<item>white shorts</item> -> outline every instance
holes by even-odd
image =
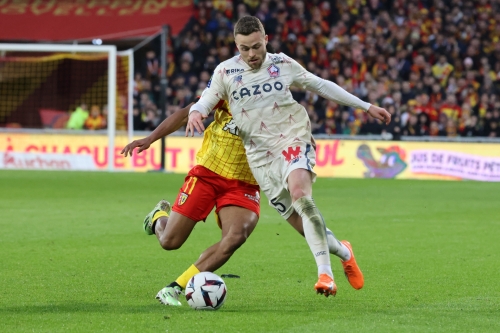
[[[277,158],[269,163],[255,168],[251,168],[252,172],[260,187],[262,192],[265,193],[269,201],[270,206],[274,207],[281,215],[284,219],[288,219],[294,211],[292,204],[292,199],[288,189],[288,184],[287,182],[289,174],[294,170],[299,169],[304,169],[310,171],[312,175],[312,183],[316,178],[316,174],[313,170],[316,156],[315,151],[310,144],[298,141],[297,145],[292,145]]]

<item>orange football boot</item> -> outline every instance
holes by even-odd
[[[337,291],[337,287],[332,277],[331,277],[327,274],[320,274],[318,281],[315,285],[314,288],[315,288],[317,293],[325,295],[325,297],[327,297],[331,295],[335,296]]]
[[[357,264],[353,253],[351,244],[348,241],[344,240],[340,242],[342,243],[350,250],[351,256],[349,260],[345,261],[340,260],[342,264],[344,271],[345,275],[347,278],[350,284],[353,288],[358,290],[362,288],[364,284],[364,279],[363,274]]]

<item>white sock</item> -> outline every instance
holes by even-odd
[[[329,252],[332,254],[337,256],[344,261],[350,260],[351,254],[349,250],[345,245],[335,238],[334,234],[331,230],[327,228],[326,231],[327,238],[328,242]]]
[[[325,273],[333,277],[331,269],[328,244],[325,225],[322,217],[311,196],[304,196],[295,201],[292,205],[302,219],[305,238],[315,258],[316,263],[318,267],[318,275]]]
[[[333,273],[330,265],[319,265],[318,268],[318,276],[322,274],[326,274],[332,277],[333,277]]]

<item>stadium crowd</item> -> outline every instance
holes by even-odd
[[[500,44],[500,0],[427,0],[413,1],[391,0],[306,1],[298,0],[240,0],[232,1],[214,0],[196,2],[196,12],[179,36],[169,39],[171,51],[168,58],[167,116],[188,104],[203,91],[217,64],[235,55],[236,50],[232,30],[234,23],[244,15],[256,15],[264,24],[272,49],[287,54],[316,75],[334,82],[362,99],[385,108],[393,115],[391,124],[386,126],[368,116],[360,110],[340,106],[308,92],[293,90],[294,98],[306,107],[313,124],[313,133],[356,135],[371,134],[383,134],[390,138],[398,139],[401,135],[416,136],[477,136],[500,137]],[[142,72],[136,74],[135,89],[134,127],[138,130],[153,130],[160,121],[158,109],[159,93],[159,62],[154,50],[147,53]]]

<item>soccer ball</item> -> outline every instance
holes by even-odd
[[[191,278],[188,283],[185,292],[186,300],[190,307],[197,310],[217,310],[223,305],[226,298],[227,290],[225,283],[219,276],[211,272],[201,272]]]

